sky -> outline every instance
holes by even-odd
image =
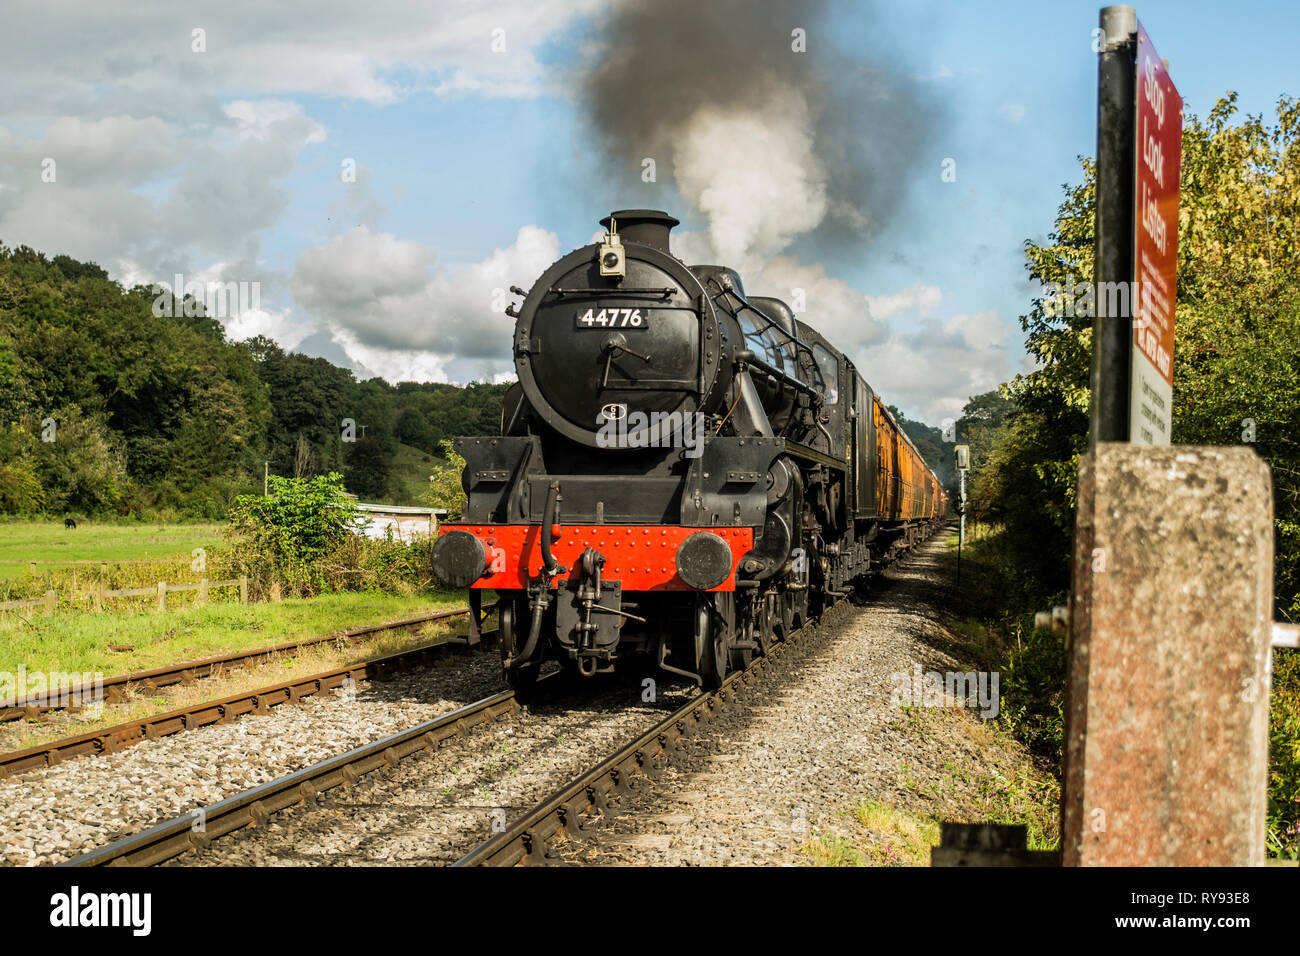
[[[801,317],[841,347],[886,400],[932,425],[959,416],[965,400],[1031,368],[1019,322],[1036,291],[1025,273],[1024,242],[1045,240],[1067,184],[1080,180],[1078,159],[1095,151],[1096,56],[1092,47],[1099,3],[755,0],[737,17],[737,0],[481,0],[186,3],[142,1],[119,7],[95,2],[6,5],[0,37],[0,242],[97,262],[124,285],[185,281],[247,283],[252,295],[220,316],[233,340],[266,334],[285,346],[391,381],[511,380],[510,326],[500,289],[529,286],[555,258],[594,239],[600,218],[618,207],[663,208],[681,219],[673,249],[690,262],[717,261],[740,268],[748,292],[803,300]],[[1237,90],[1241,112],[1270,114],[1280,94],[1300,95],[1300,5],[1280,2],[1217,4],[1169,1],[1136,6],[1190,112],[1204,117],[1218,96]]]

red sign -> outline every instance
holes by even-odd
[[[1168,443],[1171,417],[1175,318],[1179,196],[1183,102],[1145,29],[1139,22],[1137,47],[1135,218],[1133,310],[1134,324],[1130,441],[1147,443]]]

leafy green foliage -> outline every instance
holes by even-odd
[[[64,509],[92,515],[128,514],[169,520],[181,517],[223,518],[235,498],[261,489],[264,461],[272,473],[305,478],[340,471],[358,493],[374,498],[411,493],[410,475],[392,481],[393,463],[404,454],[400,441],[413,448],[407,455],[432,454],[442,439],[460,434],[497,434],[505,385],[389,384],[377,378],[357,383],[350,372],[321,359],[286,352],[264,336],[232,344],[217,320],[205,314],[201,303],[175,301],[154,315],[155,292],[144,286],[124,290],[97,265],[60,255],[50,259],[35,250],[0,248],[0,514],[62,513]],[[60,438],[53,446],[40,441],[40,421],[54,417]],[[341,440],[342,420],[352,418],[360,441],[355,447]]]
[[[357,494],[369,500],[384,497],[387,493],[392,475],[392,458],[375,438],[363,436],[351,444],[345,456],[349,486]]]
[[[466,496],[462,484],[462,473],[467,461],[455,451],[451,439],[445,439],[441,442],[445,463],[437,465],[433,468],[429,489],[422,498],[431,507],[448,509],[447,519],[454,521],[462,517]]]
[[[1290,859],[1300,859],[1300,651],[1283,652],[1274,654],[1275,668],[1270,708],[1269,797],[1267,836],[1270,851],[1277,856]]]
[[[270,478],[268,496],[245,495],[237,498],[231,510],[228,534],[236,573],[247,574],[261,586],[278,580],[292,587],[313,590],[321,587],[322,578],[315,564],[356,530],[362,517],[360,511],[344,490],[341,476],[335,473],[308,479]]]
[[[378,540],[358,534],[369,522],[344,490],[340,474],[332,473],[311,478],[269,478],[269,496],[241,496],[235,501],[226,533],[226,544],[212,555],[213,573],[220,577],[247,575],[253,598],[265,598],[277,584],[282,596],[307,596],[331,592],[370,589],[391,593],[426,592],[435,587],[428,558],[427,543],[406,544],[389,536]]]
[[[0,513],[13,514],[33,514],[44,510],[46,498],[43,486],[38,473],[35,458],[36,440],[27,428],[13,422],[7,427],[0,427]]]

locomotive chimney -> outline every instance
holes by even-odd
[[[679,224],[679,220],[660,210],[637,209],[616,211],[601,220],[600,224],[609,230],[611,219],[615,220],[618,233],[623,240],[644,244],[670,254],[669,235],[671,229]]]

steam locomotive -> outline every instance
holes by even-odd
[[[602,219],[603,240],[571,252],[552,265],[507,313],[516,319],[512,348],[518,379],[504,398],[501,435],[457,438],[454,447],[465,459],[463,520],[447,526],[433,548],[433,571],[449,587],[468,588],[477,621],[483,589],[495,590],[505,675],[517,690],[529,687],[548,658],[590,677],[637,659],[712,687],[935,529],[947,511],[947,494],[881,400],[847,358],[778,298],[747,295],[737,271],[719,265],[688,266],[670,252],[669,234],[679,220],[656,210],[624,210]]]

